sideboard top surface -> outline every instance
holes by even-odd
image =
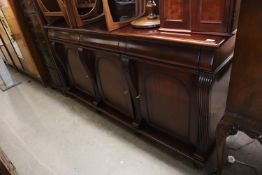
[[[106,30],[103,26],[91,25],[90,26],[82,28],[70,28],[51,26],[45,26],[46,29],[50,29],[70,32],[82,34],[86,33],[89,34],[94,34],[109,35],[113,37],[119,37],[131,39],[142,40],[150,40],[158,42],[168,42],[182,44],[188,44],[192,45],[210,47],[217,48],[221,46],[227,39],[229,37],[221,36],[209,35],[184,33],[164,32],[157,29],[136,29],[130,26],[124,27],[114,31],[110,32]]]

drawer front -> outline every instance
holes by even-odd
[[[115,38],[111,36],[100,34],[80,34],[80,42],[82,45],[94,48],[102,49],[105,50],[118,51],[119,47],[119,41]]]
[[[132,41],[131,39],[131,41],[127,43],[127,48],[126,50],[127,54],[134,56],[140,57],[164,63],[175,65],[179,65],[187,67],[195,68],[199,68],[198,67],[200,52],[200,47],[193,46],[179,45],[164,43],[160,43],[141,41]]]
[[[79,43],[79,34],[75,32],[66,31],[62,31],[50,29],[48,31],[48,37],[51,39],[56,39],[66,41],[68,41],[72,43]]]

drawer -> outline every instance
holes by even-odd
[[[127,44],[126,52],[129,55],[135,56],[152,60],[169,64],[185,66],[185,67],[198,68],[199,63],[200,51],[201,50],[199,46],[181,45],[176,44],[172,43],[159,43],[147,41],[130,40]]]
[[[79,34],[75,32],[66,31],[62,31],[50,29],[48,31],[48,37],[51,39],[56,39],[60,40],[69,41],[72,43],[79,43]]]
[[[103,34],[96,34],[88,33],[86,34],[80,34],[80,42],[82,45],[90,47],[95,48],[106,50],[118,51],[119,49],[119,42],[117,38]]]

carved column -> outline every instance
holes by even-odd
[[[214,82],[214,76],[210,74],[204,73],[202,74],[200,74],[198,81],[198,91],[197,95],[198,109],[198,145],[197,152],[202,153],[208,151],[209,139],[209,128],[210,108],[210,93],[212,86]]]

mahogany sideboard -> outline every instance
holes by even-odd
[[[56,54],[56,59],[59,69],[62,73],[65,86],[61,90],[65,93],[69,94],[131,128],[145,136],[170,148],[199,163],[204,163],[212,150],[214,143],[216,127],[224,112],[230,71],[230,65],[233,55],[235,36],[227,37],[206,35],[165,33],[157,30],[139,30],[127,27],[109,33],[98,26],[79,29],[74,29],[55,27],[47,27],[50,41]]]
[[[228,5],[239,0],[227,0],[214,6],[219,8],[219,15],[212,16],[213,13],[205,13],[205,19],[209,19],[205,25],[209,26],[205,32],[169,32],[157,29],[136,29],[128,26],[109,32],[106,27],[106,22],[102,20],[82,27],[71,28],[65,24],[48,25],[44,26],[47,36],[48,43],[44,43],[47,47],[40,50],[48,49],[50,55],[51,64],[59,83],[53,83],[53,87],[68,95],[72,96],[98,111],[132,129],[136,132],[177,152],[192,160],[199,165],[204,165],[208,157],[213,150],[215,143],[215,132],[218,124],[224,113],[235,41],[235,31],[225,30],[221,33],[213,32],[207,32],[210,28],[213,29],[217,26],[235,26],[237,19],[237,10]],[[223,16],[223,10],[227,12],[227,16]],[[179,16],[172,15],[175,21]],[[26,12],[29,20],[31,16]],[[36,24],[34,23],[31,17],[31,24]],[[232,23],[226,22],[230,19]],[[180,6],[171,6],[175,8]]]

